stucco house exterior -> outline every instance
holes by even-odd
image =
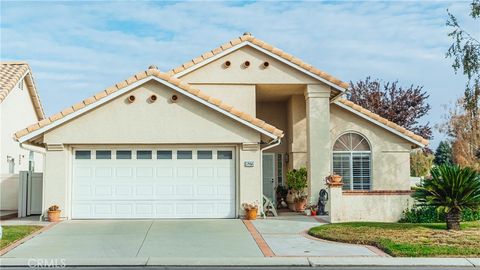
[[[18,179],[19,175],[19,171],[26,171],[31,170],[35,172],[43,172],[43,155],[35,152],[28,148],[22,148],[17,141],[13,138],[13,134],[20,129],[34,122],[42,120],[45,118],[43,109],[36,89],[31,70],[28,64],[24,62],[0,62],[0,210],[17,210]]]
[[[412,148],[424,147],[429,141],[343,98],[349,85],[247,33],[174,69],[164,73],[152,66],[54,115],[15,133],[16,138],[20,143],[46,148],[43,210],[54,204],[61,205],[63,217],[69,219],[140,218],[235,218],[242,215],[241,202],[262,201],[262,194],[272,198],[276,185],[284,183],[287,170],[304,166],[308,168],[310,202],[316,202],[320,189],[326,189],[331,194],[328,206],[330,222],[357,220],[396,221],[408,204],[410,191],[409,176],[409,156]],[[341,174],[344,180],[343,186],[327,186],[324,179],[333,172]]]

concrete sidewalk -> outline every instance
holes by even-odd
[[[39,267],[42,266],[115,266],[246,266],[310,266],[314,267],[319,266],[400,266],[432,267],[436,266],[451,267],[480,267],[480,258],[397,258],[375,257],[269,257],[252,257],[248,258],[242,257],[220,258],[183,258],[177,257],[173,258],[159,257],[137,257],[133,258],[108,258],[84,259],[42,258],[31,259],[21,258],[0,258],[0,266],[4,267],[35,266]]]

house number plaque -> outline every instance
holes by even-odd
[[[244,163],[244,167],[254,167],[254,161],[245,161]]]

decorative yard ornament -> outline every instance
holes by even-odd
[[[318,215],[328,215],[328,211],[325,211],[325,209],[328,199],[328,194],[326,190],[325,189],[321,189],[319,193],[318,208]]]

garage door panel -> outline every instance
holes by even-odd
[[[222,159],[217,158],[217,148],[204,149],[197,155],[197,149],[184,150],[179,156],[186,159],[177,159],[177,150],[148,150],[141,154],[144,159],[137,159],[138,149],[122,149],[122,151],[131,151],[132,155],[123,155],[123,159],[116,159],[115,153],[119,150],[111,149],[111,159],[96,160],[93,149],[91,159],[74,160],[72,218],[222,218],[230,218],[235,216],[235,164],[233,156],[233,150],[222,149]]]
[[[115,170],[115,174],[117,178],[127,177],[129,178],[133,177],[133,168],[129,167],[116,167]]]
[[[170,179],[174,176],[174,171],[172,167],[157,167],[156,169],[156,173],[157,177],[162,178],[166,177]]]

